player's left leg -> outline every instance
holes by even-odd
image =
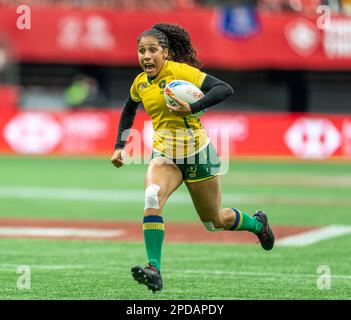
[[[266,214],[262,211],[257,211],[253,217],[235,208],[221,208],[221,195],[220,176],[216,176],[209,179],[197,182],[186,182],[186,184],[191,196],[197,212],[206,229],[210,231],[219,231],[223,230],[240,231],[244,230],[255,233],[258,237],[264,250],[271,250],[274,244],[274,236],[269,226]]]

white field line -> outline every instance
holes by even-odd
[[[217,276],[215,275],[224,276],[234,277],[236,276],[241,277],[256,278],[273,277],[278,281],[284,278],[316,278],[321,275],[319,273],[313,274],[294,273],[294,271],[280,272],[268,272],[246,271],[232,271],[220,270],[198,269],[190,269],[172,270],[164,268],[165,277],[170,277],[179,275],[180,277],[189,276],[194,274],[203,275],[204,277],[211,276]],[[331,278],[335,279],[346,280],[351,280],[351,275],[337,274],[331,273]],[[113,269],[114,270],[123,272],[125,269],[114,264]]]
[[[301,247],[309,245],[325,240],[333,238],[351,233],[351,226],[343,225],[331,225],[326,227],[315,230],[309,231],[295,235],[290,236],[277,240],[276,243],[277,246]]]
[[[8,187],[0,186],[0,198],[44,199],[61,200],[92,201],[130,202],[144,202],[144,198],[145,196],[143,190],[108,190],[72,188],[61,188],[39,187]],[[262,201],[265,197],[257,196],[250,196],[242,194],[233,194],[227,195],[232,201],[239,202],[246,202],[254,200]],[[176,192],[171,196],[170,201],[176,203],[189,203],[191,199],[189,194],[184,192]]]
[[[133,202],[140,203],[144,203],[144,194],[143,190],[125,190],[93,189],[71,188],[32,187],[22,187],[0,186],[0,198],[33,199],[61,200],[80,201],[95,201],[127,203]],[[262,204],[284,204],[319,205],[332,205],[351,206],[351,199],[341,198],[329,198],[323,197],[317,200],[315,197],[293,196],[283,196],[259,195],[236,193],[223,193],[222,198],[223,202],[228,202],[239,204],[247,203]],[[190,194],[184,192],[178,191],[170,196],[170,203],[187,203],[191,202]]]
[[[0,236],[13,236],[24,237],[28,236],[49,237],[55,238],[56,237],[71,237],[69,236],[84,238],[101,238],[116,237],[121,236],[125,232],[122,230],[110,230],[94,229],[72,228],[56,228],[24,227],[0,227]]]
[[[271,173],[267,174],[266,173],[254,174],[248,172],[242,173],[236,172],[231,179],[222,178],[226,185],[231,185],[235,186],[239,185],[274,186],[293,186],[314,187],[322,188],[341,187],[351,187],[351,176],[319,176],[311,175]]]
[[[304,279],[309,278],[316,279],[320,274],[308,274],[296,273],[287,271],[286,273],[278,272],[267,272],[245,271],[233,271],[215,270],[193,269],[184,269],[180,271],[176,270],[172,270],[171,274],[175,276],[180,275],[178,276],[184,277],[184,275],[201,275],[205,277],[219,275],[217,276],[239,277],[256,278],[260,279],[267,278],[273,278],[277,280],[285,281],[285,279],[298,278]],[[30,264],[24,264],[27,265],[32,269],[47,270],[75,269],[83,269],[88,270],[92,268],[96,268],[96,265],[92,264],[66,265],[46,265]],[[16,270],[20,264],[0,264],[0,270]],[[351,275],[335,274],[331,274],[331,279],[347,280],[351,280]],[[112,266],[114,267],[106,266],[102,267],[105,271],[111,269],[111,270],[124,272],[127,268],[120,267],[117,265]],[[167,273],[167,270],[164,272]]]
[[[56,270],[75,269],[84,269],[88,267],[85,265],[42,265],[26,263],[22,263],[24,264],[0,264],[0,270],[4,270],[3,271],[7,270],[12,271],[16,271],[19,266],[24,265],[28,266],[32,269],[43,270]]]
[[[214,275],[233,276],[250,277],[257,278],[272,277],[278,280],[282,278],[317,278],[319,274],[312,275],[314,274],[298,274],[291,272],[282,273],[266,272],[248,272],[222,271],[216,270],[218,271],[204,270],[185,270],[179,271],[172,271],[172,274],[193,274]],[[351,280],[351,275],[335,275],[331,274],[331,277],[335,279]]]
[[[108,201],[117,202],[135,200],[139,199],[140,197],[144,198],[144,195],[142,191],[125,190],[105,190],[93,189],[71,188],[62,188],[40,187],[8,187],[0,186],[0,198],[16,198],[39,199],[69,200],[88,201]]]

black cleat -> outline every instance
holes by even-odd
[[[163,286],[162,278],[159,270],[153,266],[149,264],[148,266],[144,267],[136,266],[130,269],[133,277],[139,284],[143,284],[147,286],[149,290],[152,290],[153,292],[162,290]]]
[[[273,248],[275,239],[274,235],[268,223],[268,219],[267,214],[263,211],[259,210],[258,209],[253,216],[255,218],[264,225],[261,231],[261,232],[256,234],[258,238],[263,249],[267,250],[271,250]]]

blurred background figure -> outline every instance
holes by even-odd
[[[8,64],[8,56],[7,49],[4,44],[0,42],[0,84],[6,83],[7,81],[6,71]]]
[[[332,13],[343,13],[343,9],[342,2],[344,0],[320,0],[320,5],[325,5],[329,7]]]
[[[17,85],[18,81],[18,69],[16,64],[13,58],[10,46],[4,35],[0,33],[0,118],[6,114],[6,112],[11,113],[9,114],[16,112],[18,108],[19,92]]]
[[[186,9],[194,6],[197,0],[170,0],[166,1],[162,0],[0,0],[0,5],[17,5],[24,4],[32,6],[49,6],[47,5],[63,7],[65,6],[72,7],[81,7],[92,8],[101,7],[115,9],[119,9],[138,10],[148,8],[148,9],[157,10]]]
[[[64,92],[65,100],[66,104],[71,108],[88,107],[96,107],[101,105],[102,94],[100,89],[96,80],[86,75],[82,74],[78,74],[73,78],[72,83]]]
[[[342,0],[342,4],[343,12],[344,13],[347,15],[351,15],[351,0]]]
[[[1,36],[1,33],[0,36],[0,85],[2,84],[6,84],[15,83],[16,81],[16,75],[15,64],[13,60],[10,47],[7,41],[5,40],[6,38]]]

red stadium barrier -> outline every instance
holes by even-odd
[[[305,159],[327,159],[335,156],[347,158],[351,158],[351,115],[299,115],[272,113],[243,113],[210,111],[201,117],[202,122],[213,142],[218,145],[219,152],[229,152],[229,156],[287,156]],[[103,110],[99,111],[83,111],[77,111],[56,113],[35,111],[27,112],[19,112],[14,115],[5,116],[1,113],[0,130],[0,153],[30,154],[95,155],[102,154],[108,156],[112,154],[120,111]],[[152,126],[149,118],[144,111],[139,111],[136,117],[130,139],[129,147],[134,145],[133,155],[137,156],[143,153],[149,154],[151,149],[152,133]],[[225,147],[229,150],[221,150]]]
[[[200,58],[207,67],[232,69],[277,68],[291,69],[295,68],[328,70],[333,69],[351,69],[351,17],[332,17],[331,24],[323,26],[319,23],[324,20],[318,15],[306,17],[300,15],[284,13],[257,13],[250,11],[242,11],[198,8],[164,12],[148,10],[141,12],[98,9],[31,8],[30,29],[19,29],[15,22],[21,17],[16,12],[16,7],[1,7],[0,12],[0,32],[10,44],[15,57],[21,61],[42,62],[86,63],[124,65],[137,65],[136,42],[137,35],[157,22],[166,21],[181,25],[189,31]]]

